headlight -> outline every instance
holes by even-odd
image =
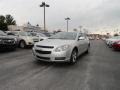
[[[17,42],[17,38],[14,38],[15,42]]]
[[[57,47],[55,50],[55,52],[67,51],[66,50],[71,46],[67,45],[62,45],[64,46]]]

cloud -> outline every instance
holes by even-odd
[[[120,0],[43,0],[51,6],[48,8],[46,8],[46,24],[48,28],[52,30],[56,29],[60,29],[58,28],[65,30],[66,28],[66,21],[63,19],[66,17],[70,17],[71,19],[69,23],[69,27],[72,31],[73,28],[77,28],[81,25],[85,26],[84,27],[94,31],[94,30],[106,27],[112,28],[116,27],[117,28],[119,26],[120,22],[120,4],[119,6]],[[12,14],[15,18],[16,19],[18,24],[21,25],[28,21],[32,23],[31,24],[35,25],[38,24],[41,26],[43,26],[43,8],[40,8],[39,5],[41,4],[42,0],[0,0],[0,13],[4,15],[7,14]]]

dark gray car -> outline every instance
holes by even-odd
[[[16,47],[16,38],[13,38],[9,36],[1,30],[0,31],[0,51],[5,50],[9,50],[7,49],[14,50]]]

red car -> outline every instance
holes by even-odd
[[[115,44],[114,42],[112,46],[114,50],[120,50],[120,40],[118,41],[116,41]]]

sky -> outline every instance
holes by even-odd
[[[66,30],[66,23],[65,19],[66,17],[70,17],[71,19],[69,22],[69,30],[71,31],[75,28],[79,30],[79,26],[81,26],[86,29],[90,32],[102,33],[111,32],[111,31],[113,32],[118,29],[119,32],[120,26],[120,0],[4,0],[0,0],[0,15],[2,15],[11,14],[15,19],[17,23],[17,25],[22,25],[28,22],[29,22],[33,25],[39,24],[42,28],[43,26],[43,8],[39,7],[39,5],[44,1],[51,6],[48,8],[46,8],[46,25],[49,30],[56,30],[60,29],[62,30]]]

